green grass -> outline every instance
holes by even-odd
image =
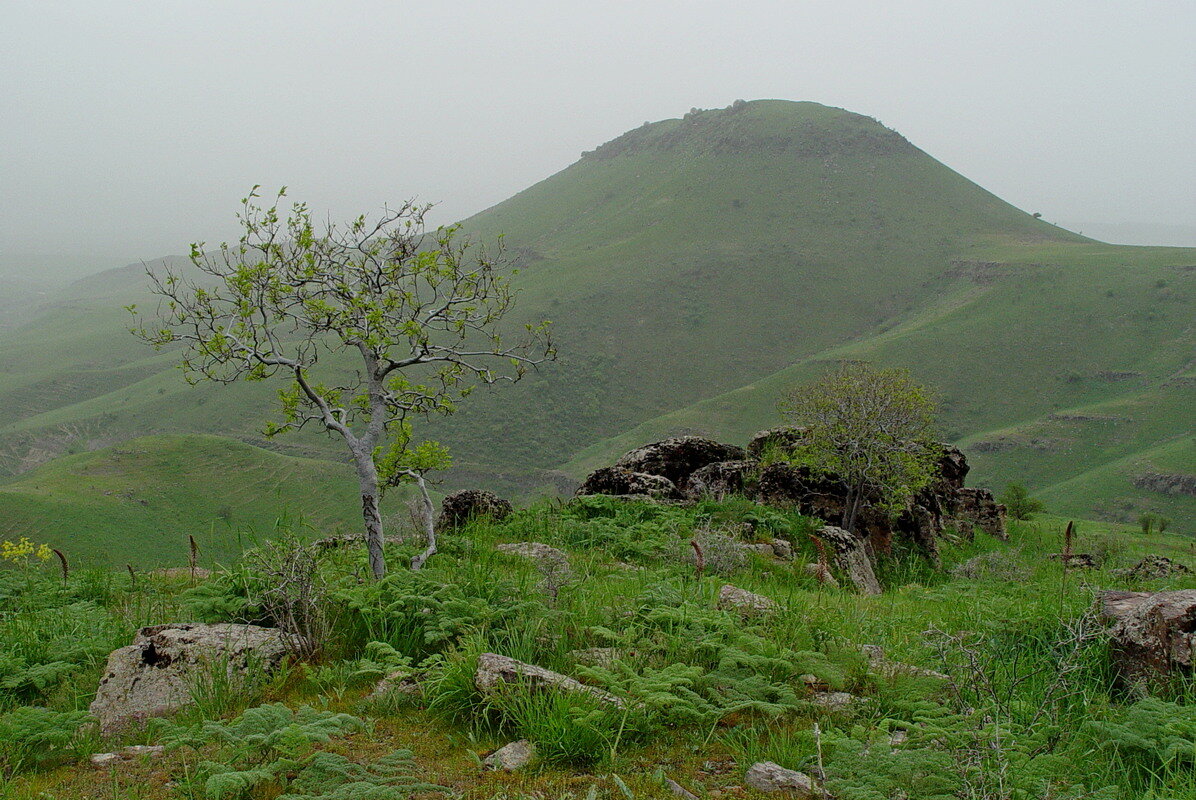
[[[245,693],[233,685],[209,687],[203,704],[133,740],[183,744],[159,760],[130,763],[111,775],[90,768],[85,755],[123,743],[70,738],[100,674],[104,647],[121,644],[137,625],[179,619],[261,618],[254,571],[243,564],[195,589],[166,578],[81,570],[64,584],[49,565],[0,570],[0,672],[36,675],[49,659],[59,658],[58,676],[22,694],[0,686],[0,796],[16,799],[92,797],[203,797],[195,777],[292,758],[291,767],[259,774],[246,798],[271,798],[321,751],[367,765],[396,750],[411,750],[420,779],[449,786],[469,800],[522,797],[666,798],[660,772],[701,794],[742,785],[743,771],[760,758],[812,773],[821,758],[829,787],[842,800],[893,796],[897,789],[946,800],[965,788],[971,796],[1184,800],[1196,799],[1195,728],[1187,682],[1164,688],[1158,701],[1118,690],[1099,634],[1073,648],[1071,638],[1100,588],[1187,589],[1196,587],[1192,574],[1132,584],[1113,571],[1153,552],[1196,566],[1187,536],[1139,534],[1118,524],[1081,521],[1074,548],[1106,557],[1100,569],[1065,573],[1047,554],[1060,550],[1064,519],[1051,516],[1012,525],[1009,544],[988,538],[944,543],[942,571],[907,556],[881,563],[885,594],[869,598],[816,586],[801,565],[815,554],[803,533],[813,521],[739,500],[673,507],[597,498],[567,505],[539,503],[500,523],[481,520],[443,537],[442,550],[420,574],[400,567],[415,547],[387,545],[395,569],[381,585],[358,581],[365,555],[356,547],[328,554],[321,570],[333,619],[324,664],[295,665]],[[619,712],[581,696],[550,696],[518,686],[485,698],[473,684],[475,658],[487,650],[545,666],[622,695],[630,704]],[[799,555],[794,564],[754,557],[726,574],[695,578],[692,567],[673,555],[698,530],[742,531],[751,520],[755,535],[791,538]],[[539,540],[566,550],[574,578],[546,593],[535,565],[494,550],[500,542]],[[539,764],[514,776],[480,772],[476,759],[495,747],[525,736],[539,747]],[[718,587],[725,582],[768,595],[781,605],[774,615],[748,618],[714,608]],[[892,660],[950,673],[951,683],[924,677],[885,677],[867,666],[858,645],[881,644]],[[396,664],[422,679],[424,695],[365,699],[373,680]],[[840,711],[824,711],[812,703],[803,674],[863,699]],[[40,615],[87,626],[77,648],[62,648],[68,629],[29,625]],[[586,666],[576,649],[614,646],[620,655],[607,667]],[[980,555],[990,559],[990,571],[964,576],[954,568]],[[302,718],[285,738],[269,732],[292,719]],[[898,730],[908,733],[907,744],[892,749],[888,739]]]
[[[969,447],[981,485],[1022,479],[1063,513],[1125,515],[1124,507],[1157,509],[1192,524],[1195,500],[1158,497],[1121,479],[1118,464],[1139,463],[1191,429],[1194,249],[1114,246],[1092,241],[1037,220],[997,198],[867,117],[820,105],[770,100],[653,124],[626,133],[562,171],[463,223],[484,241],[501,234],[520,265],[520,314],[554,320],[562,360],[518,386],[474,393],[454,418],[429,423],[427,433],[450,444],[458,466],[448,485],[485,485],[516,494],[536,492],[560,469],[572,478],[651,438],[691,430],[738,441],[776,421],[775,402],[792,382],[810,379],[837,358],[865,358],[910,369],[943,392],[945,436]],[[146,351],[125,332],[124,304],[148,302],[139,268],[125,268],[82,281],[57,296],[45,312],[18,328],[0,334],[0,403],[12,410],[0,424],[0,473],[15,475],[45,454],[152,433],[198,432],[256,441],[275,396],[269,384],[188,387],[172,367],[172,354]],[[339,459],[338,444],[315,434],[287,440],[293,454]],[[1132,420],[1119,426],[1060,422],[1052,417],[1106,407]],[[1009,449],[979,453],[968,445],[1005,436],[1014,443]],[[1196,462],[1182,452],[1169,467],[1191,473]],[[1120,381],[1100,377],[1108,373],[1136,373]]]
[[[197,538],[203,565],[234,558],[259,535],[268,535],[280,517],[301,518],[323,534],[357,529],[358,494],[348,465],[286,456],[216,436],[147,436],[93,452],[64,456],[0,487],[0,539],[28,538],[62,549],[72,561],[141,567],[186,565],[190,536]]]

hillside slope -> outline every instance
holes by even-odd
[[[120,566],[130,563],[137,567],[186,565],[190,536],[197,538],[202,563],[209,564],[235,556],[253,543],[253,534],[270,534],[281,517],[304,522],[321,532],[355,531],[359,500],[349,469],[341,464],[282,456],[217,436],[147,436],[97,451],[61,457],[0,488],[0,539],[30,538],[63,549],[71,559]]]
[[[1192,249],[1105,246],[1050,225],[1004,203],[869,117],[811,103],[756,101],[644,125],[584,155],[578,162],[464,223],[467,231],[488,242],[501,233],[520,268],[521,315],[554,320],[562,360],[517,387],[475,394],[457,416],[428,427],[451,446],[460,467],[455,480],[513,491],[544,485],[561,466],[572,477],[616,451],[663,431],[699,430],[730,439],[775,422],[775,401],[791,382],[815,375],[835,358],[860,357],[906,366],[943,389],[948,437],[967,444],[1033,437],[1028,428],[1070,409],[1143,396],[1134,420],[1110,445],[1099,426],[1075,424],[1068,449],[1052,451],[999,444],[975,457],[978,481],[996,483],[1018,473],[1041,490],[1184,433],[1190,385],[1182,380],[1192,355]],[[197,431],[252,440],[267,416],[274,386],[188,387],[171,367],[172,356],[145,351],[124,332],[123,304],[145,302],[142,270],[131,267],[80,283],[31,323],[0,335],[0,403],[14,410],[0,425],[0,470],[13,475],[69,447],[89,447],[152,432]],[[272,442],[298,454],[336,454],[323,436]]]

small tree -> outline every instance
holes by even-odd
[[[1010,482],[999,499],[999,502],[1005,505],[1009,516],[1016,520],[1029,520],[1034,514],[1042,512],[1045,507],[1043,502],[1032,497],[1024,485],[1016,482]]]
[[[358,478],[370,568],[376,579],[385,575],[380,496],[386,486],[413,481],[430,507],[424,474],[449,465],[447,451],[435,442],[413,443],[412,417],[451,413],[476,383],[517,382],[529,368],[554,357],[546,323],[525,326],[527,337],[513,346],[502,339],[498,327],[516,300],[500,252],[490,252],[460,237],[457,226],[427,231],[423,220],[430,206],[406,203],[370,221],[363,215],[342,226],[331,222],[317,229],[306,204],[295,203],[284,217],[285,186],[269,206],[258,205],[255,186],[237,214],[243,233],[237,245],[224,244],[211,254],[199,242],[190,248],[197,275],[187,278],[172,270],[150,274],[153,292],[162,298],[155,323],[147,326],[133,306],[135,335],[157,348],[182,344],[181,366],[190,382],[258,381],[279,376],[291,381],[279,394],[283,421],[266,426],[267,437],[315,424],[345,441]],[[418,569],[435,550],[434,531],[428,526],[428,548],[412,562]],[[357,370],[346,369],[343,354],[357,363]]]
[[[1157,520],[1156,516],[1146,511],[1139,516],[1139,524],[1143,533],[1149,535],[1153,530]]]
[[[849,362],[816,383],[795,389],[779,406],[789,422],[805,429],[793,458],[813,468],[838,477],[847,486],[843,527],[854,534],[858,516],[865,501],[894,512],[902,508],[909,499],[933,480],[941,453],[935,430],[936,405],[927,389],[913,381],[906,369],[876,369],[862,362]]]

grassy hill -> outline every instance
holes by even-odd
[[[280,518],[307,522],[319,531],[356,530],[359,499],[349,471],[344,465],[280,455],[221,437],[192,435],[142,437],[97,451],[60,457],[0,487],[0,539],[14,540],[22,536],[63,549],[71,559],[120,566],[130,563],[137,567],[186,564],[189,546],[187,537],[192,534],[200,545],[201,563],[209,564],[230,558],[253,544],[253,532],[268,534]]]
[[[1007,204],[868,117],[812,103],[757,101],[645,125],[586,153],[577,163],[465,222],[465,229],[487,241],[501,233],[520,266],[521,314],[554,320],[562,360],[515,388],[475,394],[456,417],[428,427],[451,446],[460,467],[451,482],[522,492],[546,485],[561,471],[574,478],[628,447],[658,435],[691,430],[736,440],[776,421],[775,402],[792,382],[811,378],[838,358],[865,358],[910,368],[943,391],[946,435],[972,452],[979,484],[1022,479],[1062,511],[1127,518],[1148,507],[1193,520],[1196,501],[1134,486],[1140,470],[1195,471],[1190,449],[1166,447],[1190,433],[1195,249],[1109,246],[1054,227]],[[142,270],[128,267],[75,284],[30,323],[0,335],[0,404],[11,411],[0,423],[0,472],[13,476],[67,449],[110,444],[147,433],[200,432],[255,441],[274,393],[270,385],[188,387],[172,367],[173,356],[144,350],[125,333],[124,304],[146,301]],[[338,456],[324,437],[310,436],[270,444],[296,455]]]

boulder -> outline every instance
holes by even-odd
[[[681,488],[688,478],[699,469],[709,464],[727,461],[745,460],[746,454],[743,448],[718,442],[707,438],[695,436],[680,436],[645,445],[627,453],[615,463],[614,467],[634,472],[645,473],[666,478]]]
[[[963,489],[966,477],[970,469],[965,456],[959,448],[946,443],[941,443],[942,450],[938,465],[938,479],[941,484],[952,489]]]
[[[720,609],[737,611],[746,616],[775,611],[778,607],[777,603],[770,598],[727,584],[720,588],[717,605]]]
[[[954,518],[957,528],[969,535],[973,529],[978,529],[1003,541],[1008,541],[1006,525],[1006,509],[1004,505],[997,503],[991,491],[985,489],[960,487],[955,490],[954,507]]]
[[[482,761],[485,769],[511,772],[521,769],[531,762],[535,755],[535,746],[529,741],[525,739],[512,742],[493,752]]]
[[[625,705],[621,699],[599,688],[585,685],[574,679],[541,667],[524,663],[508,657],[492,653],[484,653],[479,656],[477,670],[475,674],[475,686],[483,695],[491,695],[500,692],[508,685],[521,685],[533,688],[586,694],[595,698],[603,704],[621,708]]]
[[[131,644],[111,653],[90,710],[106,734],[151,717],[170,714],[192,703],[191,684],[207,670],[226,670],[234,680],[252,670],[274,671],[288,653],[288,642],[281,631],[253,625],[178,623],[141,628]]]
[[[755,475],[759,468],[758,462],[747,460],[713,462],[695,470],[689,477],[685,484],[685,495],[687,499],[696,500],[706,497],[721,500],[731,495],[749,495],[754,491]]]
[[[676,484],[667,478],[658,475],[634,471],[619,467],[603,467],[591,473],[576,491],[576,495],[609,495],[622,496],[626,495],[643,496],[653,499],[677,499],[681,496]]]
[[[760,792],[775,793],[783,792],[803,800],[812,800],[825,797],[813,779],[804,773],[784,768],[772,762],[759,762],[752,765],[745,774],[745,785]]]
[[[838,565],[861,593],[872,595],[880,594],[882,590],[873,570],[871,561],[864,549],[865,541],[841,528],[830,526],[823,526],[816,535],[822,541],[831,547]]]
[[[436,524],[438,529],[448,529],[462,525],[475,517],[489,517],[499,521],[512,514],[513,508],[510,502],[501,498],[489,491],[474,489],[467,489],[451,493],[444,498],[441,505],[441,511]]]
[[[801,442],[804,437],[806,429],[799,426],[784,426],[758,432],[751,438],[747,446],[747,452],[750,457],[758,459],[769,452],[776,452],[782,455],[789,455]]]
[[[1129,683],[1148,682],[1173,672],[1186,673],[1194,667],[1193,651],[1196,640],[1196,590],[1152,592],[1105,591],[1100,594],[1100,610],[1103,617],[1113,623],[1110,635],[1110,652],[1115,666]]]

